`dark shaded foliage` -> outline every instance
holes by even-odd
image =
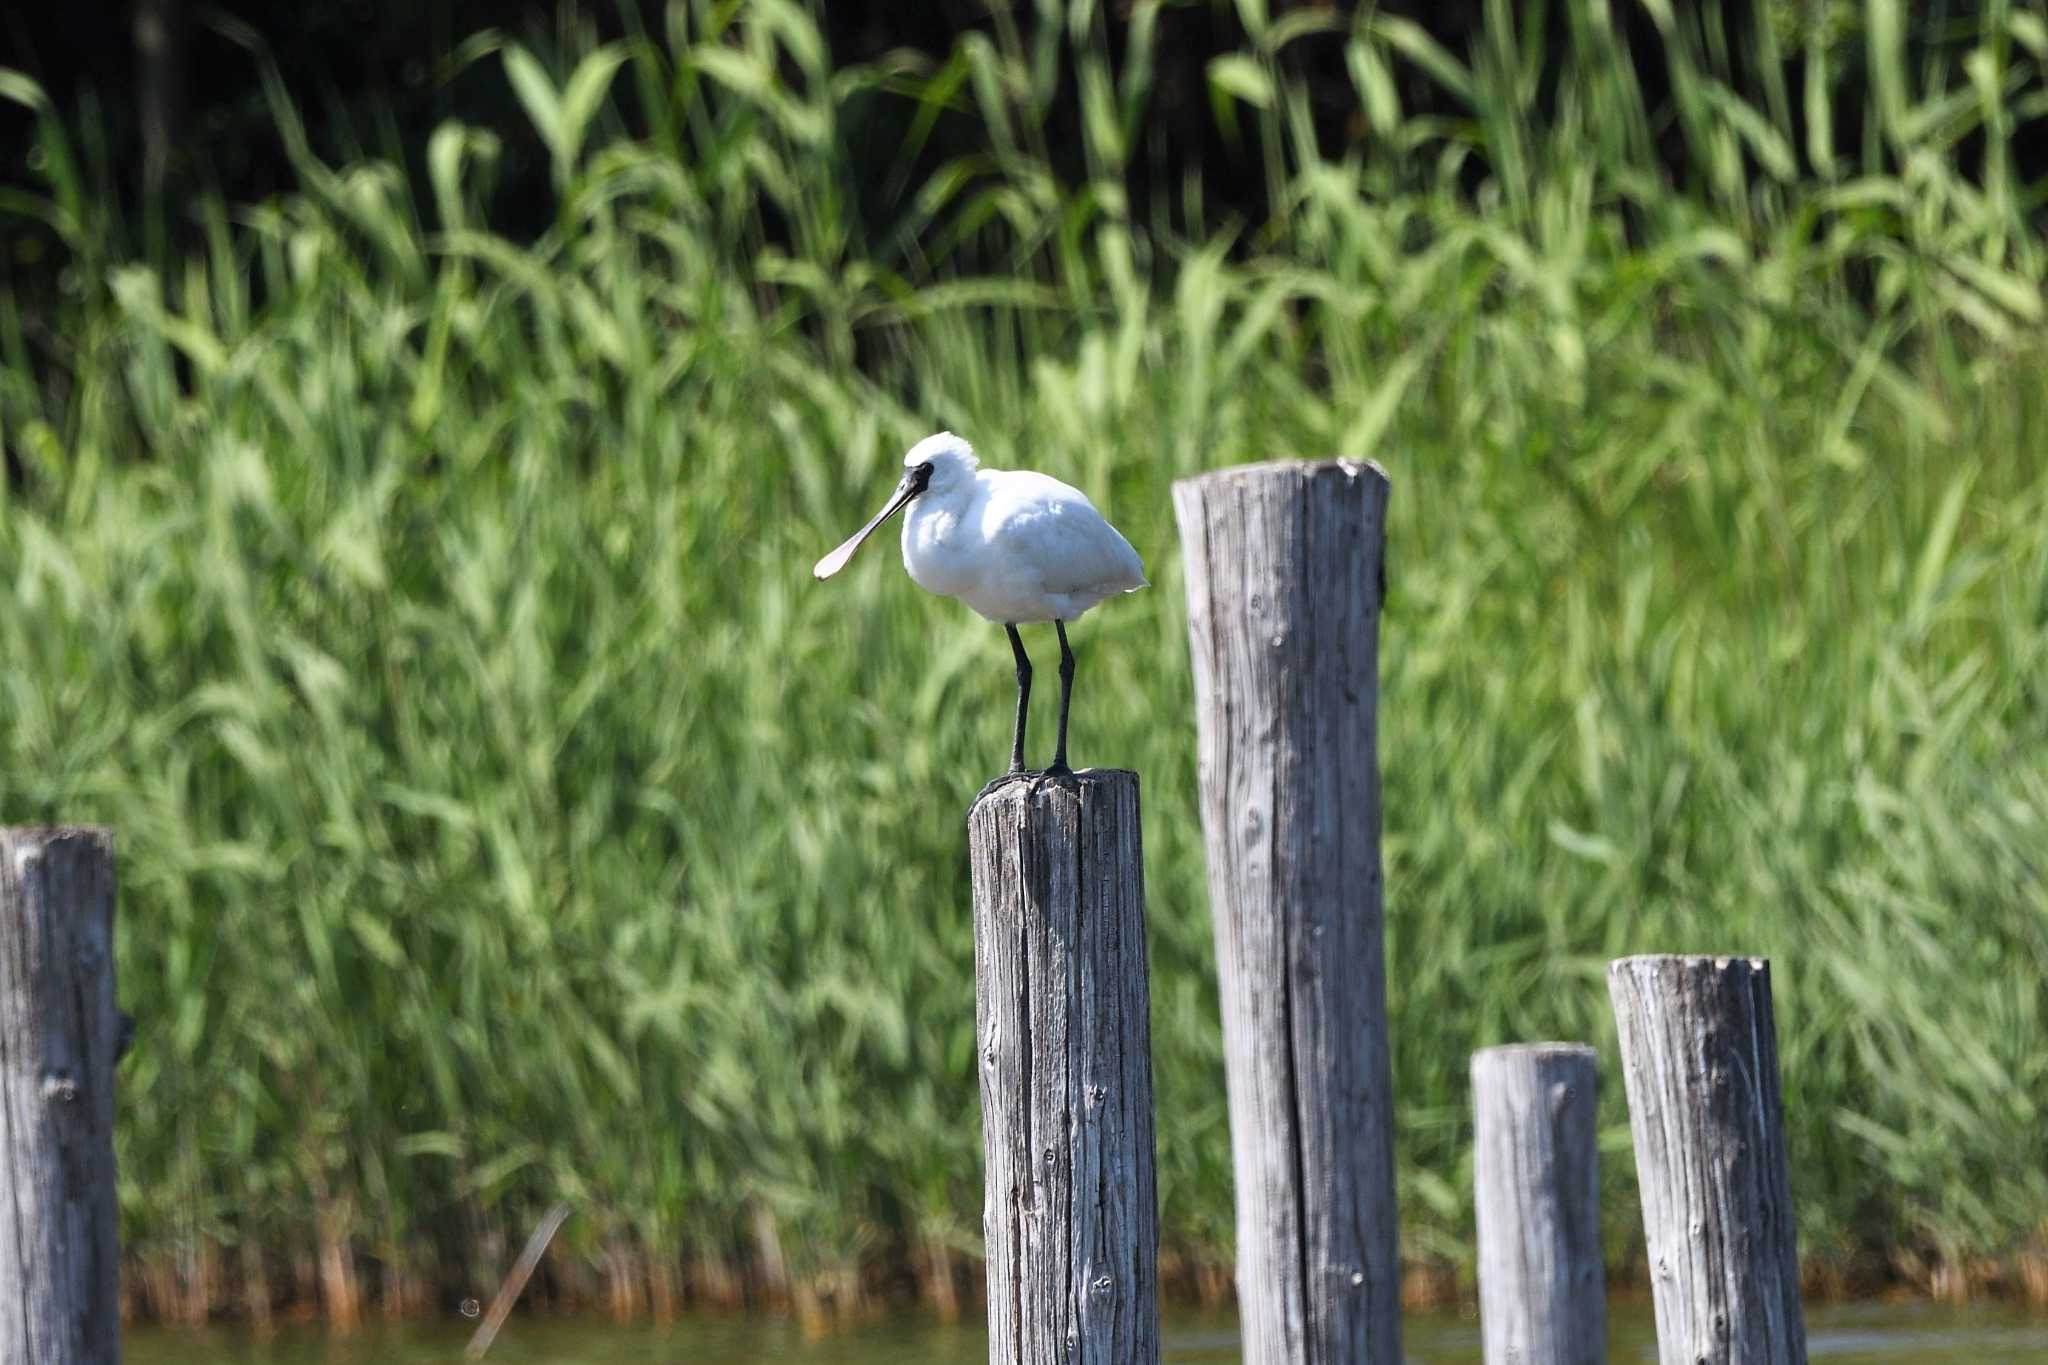
[[[293,5],[241,0],[207,8],[181,0],[91,0],[76,4],[14,7],[1,23],[6,63],[33,74],[67,115],[87,109],[100,125],[113,190],[136,222],[159,163],[169,224],[182,224],[191,195],[218,191],[228,202],[250,202],[293,187],[293,172],[260,89],[249,39],[269,52],[302,104],[315,150],[337,159],[363,153],[416,161],[432,128],[448,117],[501,129],[521,122],[513,96],[495,69],[460,63],[464,41],[494,27],[545,52],[571,31],[599,39],[664,32],[664,5],[643,0],[583,5],[451,0],[404,7],[352,0]],[[1205,71],[1211,59],[1244,48],[1246,35],[1235,6],[1224,0],[1183,0],[1163,8],[1154,40],[1155,91],[1147,112],[1148,151],[1132,167],[1134,199],[1174,188],[1190,167],[1202,169],[1206,205],[1215,221],[1252,217],[1264,191],[1259,147],[1223,137],[1212,115]],[[910,6],[874,0],[814,6],[837,63],[868,62],[905,49],[941,62],[970,29],[998,35],[997,7],[965,0]],[[1372,134],[1361,122],[1340,43],[1309,38],[1288,45],[1282,65],[1311,92],[1319,135],[1328,151]],[[1698,27],[1705,49],[1729,53],[1729,84],[1748,96],[1771,76],[1758,49],[1759,17],[1748,0],[1718,5],[1677,7],[1679,23]],[[1484,27],[1481,0],[1404,0],[1368,6],[1280,1],[1275,13],[1313,8],[1347,20],[1364,11],[1410,17],[1451,51],[1465,51]],[[877,191],[862,216],[879,225],[894,215],[881,190],[921,178],[889,175],[911,112],[899,105],[877,109],[870,135],[849,144],[845,153],[868,163],[856,179]],[[547,163],[537,147],[511,148],[498,183],[503,227],[536,231],[545,224]],[[1667,102],[1670,78],[1656,26],[1642,5],[1622,0],[1613,9],[1652,108]],[[1066,89],[1047,122],[1047,140],[1069,184],[1082,178],[1078,103]],[[1925,48],[1972,29],[1965,6],[1916,6],[1910,41]],[[19,107],[0,106],[0,164],[12,180],[26,164],[33,120]],[[1415,114],[1456,114],[1450,95],[1413,70],[1402,73],[1404,107]],[[1545,102],[1570,47],[1567,27],[1553,16],[1533,32],[1546,51]],[[923,155],[935,163],[986,133],[974,119],[943,127]],[[1675,120],[1662,127],[1659,151],[1673,176],[1683,176],[1689,154]],[[1133,7],[1122,2],[1098,17],[1112,50],[1122,51]],[[1852,84],[1832,105],[1841,134],[1862,118],[1860,90]],[[1038,40],[1039,10],[1017,5],[1011,30],[1027,48]],[[1779,3],[1768,18],[1792,32],[1821,6]],[[1803,73],[1798,46],[1788,44],[1777,75],[1795,91]],[[2024,172],[2048,168],[2048,149],[2022,150]],[[152,119],[162,127],[163,155],[152,150]]]

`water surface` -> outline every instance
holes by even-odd
[[[496,1365],[748,1365],[768,1361],[805,1365],[977,1365],[986,1360],[986,1337],[978,1324],[945,1325],[908,1313],[808,1342],[792,1322],[770,1318],[728,1317],[689,1318],[664,1326],[620,1325],[599,1319],[515,1316],[506,1325],[486,1359]],[[2048,1316],[1997,1305],[1956,1308],[1920,1303],[1808,1307],[1809,1354],[1832,1365],[1917,1365],[1965,1360],[1970,1365],[2016,1365],[2048,1361]],[[436,1365],[459,1361],[474,1324],[451,1313],[445,1321],[369,1327],[341,1336],[317,1327],[287,1327],[262,1336],[243,1329],[131,1328],[124,1341],[126,1365]],[[1404,1327],[1407,1360],[1415,1365],[1481,1365],[1477,1318],[1451,1314],[1409,1314]],[[1164,1358],[1173,1365],[1218,1365],[1239,1360],[1234,1318],[1174,1313],[1167,1319]],[[1617,1362],[1654,1361],[1653,1327],[1647,1302],[1620,1302],[1611,1309],[1611,1359]]]

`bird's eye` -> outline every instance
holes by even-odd
[[[915,474],[920,484],[928,484],[933,474],[934,466],[932,462],[928,461],[917,466]]]

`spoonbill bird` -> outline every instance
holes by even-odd
[[[841,571],[865,540],[896,512],[909,505],[901,536],[904,564],[911,579],[928,591],[956,598],[986,619],[1004,626],[1014,653],[1018,694],[1010,773],[1025,773],[1024,742],[1032,669],[1017,626],[1052,621],[1059,636],[1062,686],[1057,746],[1047,776],[1068,775],[1067,738],[1075,660],[1063,627],[1106,598],[1148,586],[1138,554],[1078,489],[1036,471],[981,470],[969,442],[944,430],[917,442],[905,455],[903,477],[886,503],[864,526],[814,565],[814,576],[821,581]]]

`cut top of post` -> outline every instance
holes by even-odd
[[[1199,485],[1217,487],[1239,482],[1262,481],[1277,473],[1294,473],[1306,479],[1334,473],[1349,480],[1368,474],[1383,485],[1391,485],[1390,477],[1381,465],[1371,460],[1330,459],[1320,460],[1284,459],[1235,465],[1177,480],[1176,485]]]
[[[50,845],[61,841],[82,840],[106,851],[110,857],[114,852],[115,832],[110,825],[28,825],[0,826],[0,835],[4,835],[7,843],[24,856],[36,853]]]
[[[1768,968],[1767,957],[1745,954],[1640,954],[1612,960],[1609,964],[1610,977],[1638,965],[1652,968],[1682,964],[1708,963],[1718,970],[1736,962],[1744,962],[1750,969],[1760,971]]]
[[[1013,774],[983,789],[970,808],[970,815],[986,807],[992,809],[1006,807],[1022,812],[1050,810],[1075,803],[1089,804],[1127,788],[1135,793],[1139,776],[1132,770],[1116,768],[1087,768],[1059,777],[1047,777],[1034,773]]]
[[[1505,1044],[1479,1049],[1472,1055],[1475,1061],[1482,1058],[1499,1058],[1503,1060],[1526,1058],[1537,1060],[1552,1058],[1595,1058],[1595,1050],[1587,1044],[1562,1042],[1539,1042],[1535,1043]]]

